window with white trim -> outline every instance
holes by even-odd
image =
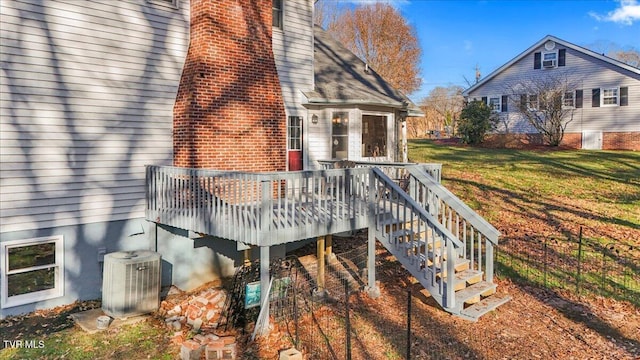
[[[332,159],[337,159],[342,160],[348,158],[348,145],[349,123],[349,112],[333,112],[332,117],[332,143],[331,147],[332,155]]]
[[[147,0],[147,2],[158,5],[175,9],[178,9],[178,4],[179,0]]]
[[[64,245],[62,236],[47,237],[0,242],[0,260],[2,271],[0,280],[2,288],[2,308],[6,308],[54,298],[62,296],[64,292],[64,274],[63,259]]]
[[[573,91],[565,91],[563,95],[563,107],[566,108],[574,108],[575,106],[575,92]]]
[[[279,29],[283,29],[283,7],[284,1],[282,0],[272,0],[272,26],[275,28]]]
[[[501,110],[501,97],[497,96],[499,97],[490,97],[488,100],[488,104],[487,104],[493,111],[500,112]]]
[[[601,102],[602,106],[615,106],[619,105],[619,88],[615,87],[616,88],[602,88],[600,92],[601,96]]]
[[[557,59],[558,57],[557,52],[544,52],[542,55],[542,67],[545,68],[553,68],[557,66]]]

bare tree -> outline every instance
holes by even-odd
[[[421,51],[417,38],[417,32],[394,7],[386,3],[367,3],[353,7],[344,7],[334,20],[325,18],[328,22],[326,30],[346,47],[357,55],[394,87],[406,94],[410,94],[419,88],[421,84],[420,71],[419,66]]]
[[[421,117],[409,117],[407,120],[407,134],[408,138],[423,138],[426,136],[431,136],[432,132],[439,131],[444,131],[444,125],[438,121],[438,114],[434,109],[423,106],[419,106],[425,115]]]
[[[552,146],[558,146],[562,141],[566,127],[572,121],[577,101],[582,101],[576,97],[576,83],[570,80],[566,73],[558,74],[532,78],[522,81],[509,87],[510,100],[515,106],[517,112],[526,119],[528,123],[536,129],[543,137],[544,142]]]
[[[640,51],[631,48],[627,50],[619,50],[614,52],[609,55],[613,58],[634,67],[640,68]]]
[[[433,117],[433,122],[440,125],[438,128],[444,129],[448,128],[451,134],[455,134],[456,122],[460,115],[460,113],[464,107],[464,98],[462,94],[463,88],[459,86],[450,86],[448,87],[437,87],[430,91],[429,95],[420,102],[421,106],[426,110],[433,110],[429,112],[425,111],[425,115]]]
[[[610,41],[604,40],[600,40],[591,44],[586,47],[597,53],[600,53],[607,56],[627,64],[634,67],[640,67],[640,51],[634,47],[630,46],[621,47],[617,43]]]
[[[314,23],[326,29],[332,24],[337,24],[337,18],[340,12],[339,7],[340,0],[318,0],[314,5]]]

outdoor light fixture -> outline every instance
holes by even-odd
[[[312,124],[317,124],[319,119],[318,120],[318,116],[315,114],[313,114],[311,120]]]

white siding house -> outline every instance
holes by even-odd
[[[301,156],[300,169],[306,167],[307,161],[302,154],[308,154],[307,111],[302,105],[303,101],[303,91],[313,90],[313,10],[314,0],[302,0],[300,1],[282,1],[282,21],[275,21],[273,29],[273,50],[287,115],[288,122],[296,121],[293,117],[302,117],[301,122],[295,126],[288,126],[288,139],[287,144],[289,157]],[[293,159],[288,159],[290,166]],[[288,167],[293,170],[292,166]]]
[[[315,166],[319,160],[340,160],[389,162],[406,160],[405,133],[405,120],[407,116],[422,116],[422,111],[404,95],[388,83],[371,67],[318,26],[314,27],[314,90],[305,92],[305,105],[309,110],[309,167]]]
[[[104,254],[117,251],[152,250],[162,254],[162,282],[188,290],[217,277],[229,275],[244,255],[233,241],[208,238],[145,220],[145,165],[171,165],[174,159],[174,107],[190,44],[191,11],[198,9],[195,0],[17,0],[0,2],[0,168],[0,317],[71,303],[78,299],[100,299]],[[287,145],[289,156],[298,156],[303,169],[318,167],[317,160],[347,158],[351,160],[397,160],[403,117],[420,110],[354,56],[313,26],[313,0],[278,0],[272,35],[273,52],[289,127]],[[313,57],[321,43],[333,50],[339,58]],[[333,123],[342,116],[350,121],[340,134]],[[35,288],[22,286],[24,277],[34,276],[38,280]],[[275,256],[284,255],[285,246],[271,251]],[[234,11],[252,3],[238,0]],[[34,260],[18,265],[17,256]],[[344,136],[344,149],[333,145]],[[335,74],[336,78],[322,77],[321,72]],[[349,89],[350,93],[330,93],[340,89]]]
[[[516,110],[516,101],[521,101],[521,94],[517,94],[518,84],[541,81],[545,79],[561,79],[571,86],[565,98],[567,106],[572,108],[573,120],[568,123],[563,143],[580,148],[597,147],[612,149],[640,149],[640,69],[631,66],[552,36],[546,36],[529,48],[462,93],[469,99],[481,99],[494,106],[502,119],[500,132],[532,134],[535,130]],[[600,145],[592,143],[587,139],[593,136],[599,137]]]
[[[68,303],[80,298],[100,298],[101,253],[119,250],[144,249],[149,247],[147,223],[144,219],[146,164],[172,164],[172,111],[188,44],[189,24],[189,0],[49,1],[16,0],[0,2],[0,53],[2,68],[0,75],[0,238],[2,273],[1,285],[0,316]],[[46,264],[33,264],[32,269],[14,268],[9,254],[25,250],[41,249],[51,257]],[[14,287],[23,270],[52,274],[35,292]]]

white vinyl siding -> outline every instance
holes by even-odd
[[[607,132],[629,132],[640,131],[640,79],[640,75],[570,48],[566,48],[566,66],[543,70],[534,69],[534,53],[546,51],[543,47],[531,49],[528,54],[512,64],[483,84],[467,94],[469,98],[480,98],[508,92],[508,88],[519,81],[530,79],[549,74],[555,74],[561,77],[568,76],[576,85],[574,90],[582,90],[582,107],[575,107],[573,120],[568,125],[566,132],[581,133],[583,129],[587,129]],[[628,106],[614,106],[592,107],[592,89],[623,88],[628,87]],[[509,127],[509,132],[533,133],[537,132],[524,119],[518,116],[516,112],[511,111],[505,120]]]
[[[313,17],[313,0],[288,0],[282,2],[283,6],[282,12],[284,17],[282,29],[273,28],[272,35],[272,43],[275,61],[286,111],[288,116],[303,116],[302,129],[304,167],[308,166],[309,146],[309,141],[313,141],[313,131],[319,126],[309,127],[310,122],[306,115],[308,110],[302,106],[303,98],[302,91],[309,91],[313,89]]]
[[[161,0],[79,1],[40,1],[1,1],[2,24],[0,37],[3,68],[0,84],[0,160],[2,164],[0,196],[0,232],[5,232],[139,218],[144,216],[145,194],[145,164],[170,164],[172,160],[172,128],[173,106],[187,50],[189,30],[189,0],[176,0],[177,6],[158,6]]]

